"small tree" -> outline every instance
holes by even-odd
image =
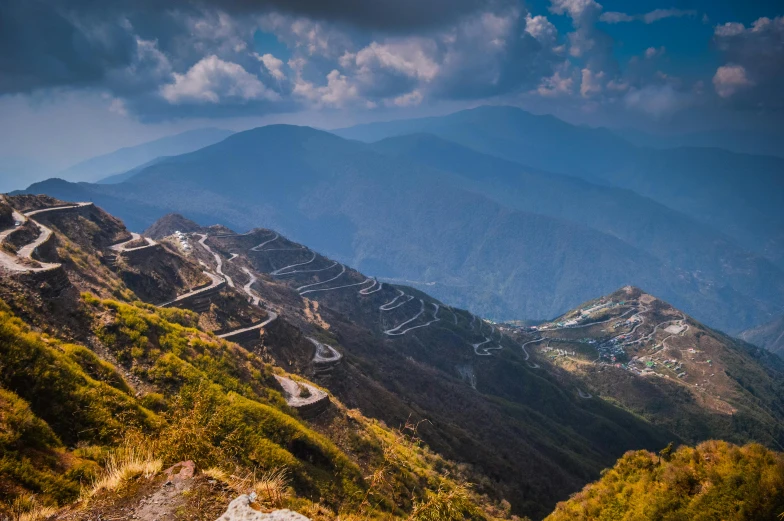
[[[660,464],[662,460],[669,461],[672,453],[674,450],[674,443],[670,442],[666,447],[659,451],[659,458],[658,463]]]

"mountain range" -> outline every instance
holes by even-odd
[[[541,518],[630,449],[660,450],[670,441],[692,444],[716,436],[739,444],[754,441],[776,448],[784,442],[784,364],[777,356],[714,331],[649,293],[630,286],[589,301],[550,322],[526,327],[490,321],[411,287],[376,279],[268,228],[255,228],[241,235],[222,225],[205,227],[174,214],[157,221],[144,236],[128,232],[122,222],[89,202],[76,204],[43,196],[18,195],[2,200],[2,212],[24,215],[28,232],[3,221],[0,327],[0,405],[16,436],[0,446],[13,463],[0,473],[0,490],[20,491],[9,483],[23,475],[22,489],[61,504],[78,495],[77,480],[92,477],[107,451],[118,456],[135,439],[169,466],[187,458],[206,471],[210,465],[286,466],[300,510],[318,499],[326,511],[363,511],[350,498],[372,493],[378,514],[403,515],[437,490],[459,491],[463,479],[475,483],[470,500],[487,512],[477,519],[526,515]],[[119,498],[108,489],[74,507],[76,517],[116,505],[138,512],[144,503],[131,486]],[[416,441],[397,436],[386,427],[416,428]],[[69,456],[59,467],[51,456],[61,451]],[[6,249],[9,234],[25,236]]]
[[[334,132],[343,137],[371,142],[389,137],[422,132],[430,133],[483,152],[547,171],[572,175],[596,182],[629,189],[688,215],[721,231],[752,251],[780,256],[782,245],[778,242],[784,221],[780,208],[784,202],[784,158],[734,153],[718,148],[680,147],[669,149],[655,149],[636,146],[607,129],[574,126],[549,115],[534,115],[516,108],[486,106],[439,117],[366,124]]]
[[[769,350],[780,355],[784,352],[784,315],[770,322],[744,331],[739,334],[739,338]]]
[[[489,512],[505,498],[510,513],[541,518],[629,449],[659,450],[670,441],[693,444],[716,436],[737,443],[756,441],[775,448],[784,442],[784,363],[774,355],[716,332],[648,293],[630,286],[590,301],[552,321],[531,328],[492,322],[405,285],[382,282],[270,229],[256,228],[241,235],[219,224],[206,228],[175,214],[157,221],[144,236],[127,232],[122,222],[90,203],[75,204],[43,196],[18,195],[1,203],[25,217],[31,233],[8,227],[16,247],[0,251],[0,325],[2,361],[0,405],[21,435],[2,447],[15,464],[0,473],[0,490],[9,489],[9,476],[25,476],[22,488],[60,502],[72,497],[73,482],[92,474],[104,451],[139,438],[169,465],[188,458],[204,470],[209,465],[285,465],[296,497],[321,499],[324,509],[353,508],[350,497],[367,487],[390,510],[412,508],[396,496],[427,497],[437,486],[458,490],[459,482],[424,479],[434,465],[474,484],[474,500]],[[412,462],[405,437],[391,445],[389,427],[416,425],[416,436],[431,452]],[[374,492],[371,476],[408,465],[407,493],[393,483]],[[42,458],[35,474],[24,465],[63,446],[76,447],[61,468]],[[113,497],[110,490],[78,508],[102,508],[106,503],[132,505],[140,498]],[[23,413],[35,419],[36,431],[25,431],[14,418]],[[374,456],[380,443],[398,456]]]
[[[232,131],[216,128],[204,128],[187,131],[129,147],[124,147],[112,152],[94,157],[78,163],[63,170],[56,176],[76,182],[98,182],[106,178],[117,175],[154,160],[159,157],[177,155],[193,151],[218,142],[231,135]]]
[[[683,165],[705,170],[712,151],[684,149],[655,152],[633,146],[607,131],[576,127],[550,117],[533,116],[508,107],[487,107],[440,118],[370,125],[337,132],[342,135],[380,141],[366,144],[305,127],[274,125],[241,132],[215,144],[187,154],[160,159],[136,169],[120,184],[101,185],[51,180],[28,187],[27,193],[45,193],[67,200],[92,200],[124,219],[131,229],[142,231],[163,214],[174,211],[200,223],[220,222],[242,231],[262,223],[375,276],[410,283],[456,305],[496,319],[548,319],[579,303],[627,284],[642,286],[710,325],[734,333],[772,320],[784,306],[784,272],[777,260],[778,243],[771,229],[782,219],[776,203],[783,191],[761,189],[779,182],[774,176],[779,159],[745,156],[723,152],[721,182],[709,182]],[[722,220],[733,219],[745,200],[755,210],[738,222],[765,221],[755,233],[722,226]],[[758,180],[733,191],[744,168],[763,164]],[[647,185],[646,176],[658,176],[666,190]],[[619,165],[631,173],[645,164],[648,170],[623,178]],[[680,187],[678,197],[668,198],[673,184]],[[679,163],[672,174],[667,172],[671,163]]]

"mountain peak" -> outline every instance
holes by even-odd
[[[171,235],[176,231],[180,231],[184,233],[189,233],[201,231],[202,227],[195,222],[177,213],[170,213],[160,218],[144,231],[144,235],[155,239],[159,239]]]

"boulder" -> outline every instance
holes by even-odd
[[[264,513],[252,507],[255,500],[255,494],[249,495],[241,495],[230,503],[225,513],[215,521],[310,521],[310,519],[298,513],[286,509],[282,510],[278,510],[268,513]]]

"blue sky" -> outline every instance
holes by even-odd
[[[59,166],[110,150],[202,125],[239,129],[277,121],[332,127],[367,121],[443,113],[486,103],[510,104],[594,126],[632,127],[658,133],[716,129],[781,130],[784,82],[784,22],[781,1],[590,0],[396,0],[237,0],[115,1],[101,4],[92,0],[8,0],[0,5],[0,169],[11,157]]]

